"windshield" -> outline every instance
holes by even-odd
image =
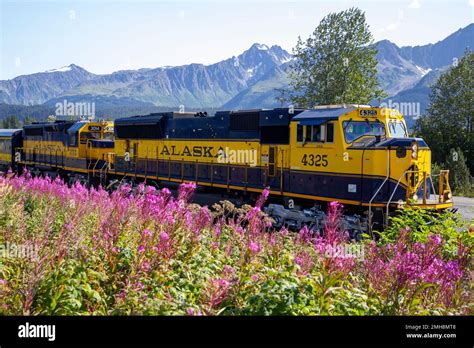
[[[401,138],[408,137],[407,131],[405,125],[401,122],[390,121],[388,125],[389,125],[389,129],[390,137],[397,138]]]
[[[99,132],[82,132],[80,138],[82,139],[93,139],[97,140],[101,139],[101,133]]]
[[[104,133],[103,134],[103,139],[106,140],[114,140],[114,133],[112,132],[106,132]]]
[[[379,122],[352,121],[343,121],[344,136],[347,143],[351,143],[356,140],[364,136],[385,136],[385,127],[383,123]]]

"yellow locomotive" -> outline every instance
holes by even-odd
[[[78,181],[85,183],[92,180],[92,175],[106,166],[106,154],[113,151],[113,122],[65,121],[50,122],[36,123],[24,126],[23,131],[22,146],[15,149],[17,163],[24,166],[37,175],[44,173],[53,176],[60,175],[68,177],[71,182]]]

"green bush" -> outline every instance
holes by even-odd
[[[416,209],[402,209],[390,218],[390,224],[380,235],[379,243],[382,244],[394,243],[399,237],[401,232],[405,229],[409,229],[408,236],[408,240],[412,243],[418,242],[421,243],[426,243],[430,235],[436,234],[442,237],[443,241],[443,252],[445,256],[450,259],[457,257],[459,244],[461,242],[463,246],[472,249],[474,248],[474,234],[469,232],[468,225],[459,214],[455,214],[448,210],[446,210],[440,213],[428,210]]]

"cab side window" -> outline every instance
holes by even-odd
[[[304,126],[298,125],[297,128],[297,142],[303,142],[303,138],[305,143],[334,143],[334,123],[326,123],[321,125],[308,125]]]
[[[297,127],[297,142],[303,142],[303,126],[298,124]]]
[[[312,126],[305,126],[305,142],[307,143],[312,141]]]
[[[3,139],[1,140],[0,141],[0,152],[3,153],[9,153],[11,150],[10,143],[9,145],[9,140]]]
[[[322,142],[321,131],[321,126],[312,126],[312,142]]]
[[[314,142],[312,143],[319,142],[324,142],[325,136],[324,129],[324,125],[309,125],[305,127],[306,129],[306,142]]]
[[[334,123],[327,123],[326,126],[326,142],[331,143],[335,142],[334,141]]]

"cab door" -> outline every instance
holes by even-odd
[[[269,149],[268,169],[268,174],[269,178],[275,177],[277,172],[277,165],[278,147],[276,146],[270,146]]]
[[[279,155],[280,148],[276,145],[268,145],[268,153],[266,157],[266,162],[267,162],[266,166],[265,175],[265,186],[269,186],[273,190],[279,190],[281,185],[280,184],[280,180],[281,172],[278,171]]]
[[[130,156],[131,162],[132,167],[135,172],[137,171],[138,159],[138,142],[134,142],[132,147]]]

